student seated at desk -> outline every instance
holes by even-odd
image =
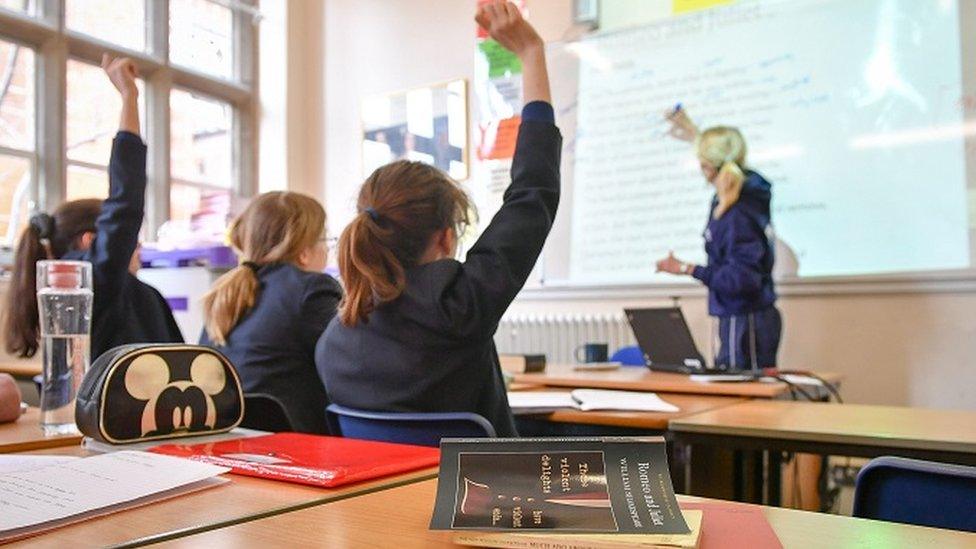
[[[206,328],[199,342],[216,347],[227,356],[237,369],[245,392],[269,394],[282,402],[296,432],[327,433],[325,418],[326,394],[315,370],[314,351],[317,340],[335,314],[342,292],[338,282],[323,272],[327,259],[325,210],[314,198],[294,192],[269,192],[255,198],[231,226],[231,241],[242,260],[240,266],[220,277],[204,299]]]
[[[316,364],[332,402],[353,408],[394,412],[475,412],[491,422],[499,436],[517,436],[492,338],[498,322],[532,271],[551,227],[559,200],[561,136],[554,123],[542,40],[511,3],[495,2],[482,7],[475,19],[500,43],[522,59],[525,102],[512,170],[512,183],[505,193],[503,205],[462,263],[455,259],[458,236],[469,219],[470,201],[458,185],[439,169],[417,162],[398,161],[377,169],[362,185],[357,204],[359,213],[340,236],[338,259],[347,294],[337,318],[329,325],[316,349]]]
[[[18,243],[13,274],[9,288],[3,327],[7,352],[24,357],[34,356],[39,346],[39,322],[36,291],[36,262],[47,259],[81,260],[92,263],[93,292],[91,360],[117,345],[148,342],[153,343],[183,342],[183,338],[166,301],[157,291],[134,276],[139,267],[139,232],[144,216],[147,149],[139,135],[138,90],[134,81],[138,75],[134,63],[128,58],[113,59],[106,54],[103,58],[102,67],[122,97],[120,127],[113,143],[109,166],[109,196],[106,200],[86,199],[62,203],[52,214],[42,213],[33,216]]]
[[[0,373],[0,423],[11,422],[17,420],[21,414],[21,401],[22,395],[13,377],[5,373]]]

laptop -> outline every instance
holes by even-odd
[[[652,370],[690,374],[714,373],[718,370],[708,368],[705,359],[696,346],[680,307],[667,308],[625,309],[625,313],[640,348],[643,354],[646,366]]]

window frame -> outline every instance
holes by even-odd
[[[0,8],[0,39],[34,49],[35,63],[35,141],[32,156],[32,184],[29,208],[31,212],[48,211],[65,200],[67,182],[66,119],[67,98],[66,83],[68,58],[98,65],[103,52],[133,58],[145,83],[144,139],[149,145],[147,168],[149,183],[144,229],[152,236],[169,217],[170,203],[170,93],[174,87],[227,102],[231,107],[232,185],[230,189],[232,196],[248,198],[256,192],[257,156],[257,24],[252,16],[233,4],[253,7],[257,0],[237,0],[233,3],[214,2],[232,9],[233,79],[229,80],[171,63],[169,57],[169,0],[145,0],[146,28],[146,52],[134,51],[65,27],[65,0],[36,0],[35,14],[31,15]],[[12,150],[20,157],[25,151]]]

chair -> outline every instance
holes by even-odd
[[[853,516],[895,522],[976,532],[976,467],[972,467],[887,456],[871,460],[858,474],[854,495]]]
[[[442,437],[495,437],[496,433],[492,425],[483,417],[477,414],[465,412],[431,413],[396,413],[359,410],[332,404],[327,407],[327,415],[332,432],[350,438],[438,447]]]
[[[246,428],[271,432],[286,432],[294,430],[293,425],[284,406],[280,400],[271,395],[260,393],[244,393],[244,416],[240,426]]]
[[[646,364],[643,352],[641,350],[639,346],[627,346],[619,349],[611,356],[610,361],[613,362],[619,362],[625,366],[645,366]]]

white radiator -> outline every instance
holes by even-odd
[[[521,314],[506,315],[500,323],[494,339],[499,353],[534,354],[546,354],[548,364],[576,362],[573,353],[576,348],[585,343],[608,343],[610,355],[622,347],[636,344],[629,324],[622,312],[615,314],[543,315]]]

